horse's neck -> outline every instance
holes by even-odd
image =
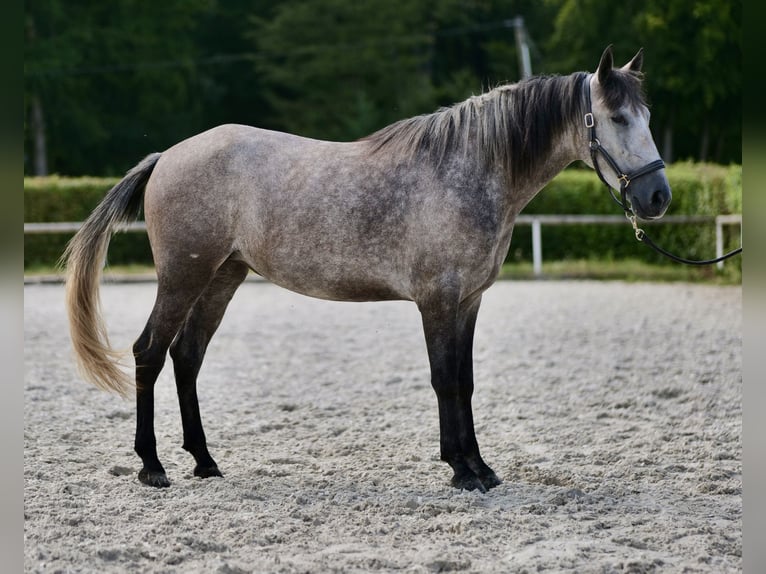
[[[576,129],[571,128],[558,136],[557,141],[553,142],[546,157],[537,163],[537,167],[525,178],[511,178],[512,182],[509,192],[510,200],[513,205],[513,211],[517,214],[552,180],[568,166],[579,159],[581,154],[577,144],[578,133]]]
[[[507,149],[510,158],[505,165],[494,165],[487,168],[505,179],[505,185],[507,190],[506,207],[513,215],[518,214],[529,201],[557,175],[573,162],[588,154],[583,146],[587,147],[585,134],[573,123],[566,122],[564,126],[548,126],[541,129],[537,126],[520,126],[521,133],[532,133],[539,137],[548,138],[548,145],[542,147],[545,151],[530,165],[525,166],[517,165],[516,162],[525,163],[514,150]],[[471,128],[471,138],[475,140],[471,148],[480,149],[476,128]],[[490,150],[485,150],[473,158],[478,162],[485,161]],[[525,117],[521,121],[534,122],[541,118]],[[494,94],[494,98],[503,97],[501,91]],[[483,106],[478,109],[481,115],[487,108]],[[498,162],[502,158],[496,158]],[[495,111],[485,113],[496,113]]]
[[[549,155],[544,161],[540,162],[538,169],[527,178],[525,182],[518,184],[515,193],[521,197],[525,197],[529,196],[529,199],[535,195],[568,166],[578,158],[573,146],[567,145],[562,141],[560,145],[552,147]]]

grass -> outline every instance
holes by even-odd
[[[500,279],[577,279],[637,281],[664,282],[689,282],[728,285],[738,285],[742,282],[741,268],[736,261],[724,263],[723,269],[718,269],[715,265],[701,266],[692,266],[680,264],[670,264],[658,265],[632,259],[616,260],[603,260],[580,259],[542,262],[542,276],[536,278],[531,262],[505,263],[500,272]]]
[[[656,265],[630,259],[620,260],[601,260],[580,259],[543,262],[541,277],[535,277],[532,263],[524,262],[506,263],[501,270],[499,279],[531,280],[577,279],[663,282],[684,282],[705,283],[721,285],[741,285],[742,280],[741,267],[736,259],[726,262],[720,271],[715,265],[700,267],[677,264]],[[109,265],[104,272],[104,277],[126,276],[135,278],[154,274],[154,267],[149,264]],[[61,277],[61,271],[53,266],[36,265],[25,269],[25,277],[32,279],[46,277]]]

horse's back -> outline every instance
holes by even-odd
[[[384,166],[369,160],[366,142],[329,142],[241,125],[222,125],[183,141],[164,152],[147,186],[145,201],[146,221],[157,266],[170,265],[179,257],[207,258],[213,266],[233,254],[263,276],[294,290],[321,297],[341,299],[387,299],[408,298],[402,281],[392,281],[392,275],[401,275],[404,261],[387,255],[403,241],[407,225],[407,186],[396,185]]]
[[[267,130],[244,125],[226,124],[211,129],[182,141],[163,152],[152,179],[151,188],[147,187],[147,193],[171,194],[176,193],[193,193],[199,187],[195,182],[208,185],[224,192],[233,183],[249,184],[259,183],[266,187],[270,181],[262,178],[270,175],[275,179],[285,171],[275,164],[273,159],[279,157],[286,159],[292,156],[298,156],[309,148],[326,143],[282,132]],[[259,180],[255,182],[251,178],[258,174]]]

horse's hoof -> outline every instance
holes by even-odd
[[[153,487],[162,488],[169,487],[170,483],[164,471],[151,471],[144,468],[138,473],[138,478],[142,483]]]
[[[220,471],[217,466],[201,466],[197,465],[194,470],[194,475],[201,478],[218,477],[224,477]]]
[[[483,493],[487,493],[487,489],[480,479],[474,474],[472,472],[459,475],[455,474],[451,481],[452,486],[458,489],[470,491],[477,490]]]
[[[478,478],[487,491],[489,490],[501,484],[502,484],[502,480],[493,472],[491,472]]]

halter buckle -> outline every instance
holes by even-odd
[[[627,174],[622,174],[618,176],[618,181],[622,182],[622,187],[627,188],[630,184],[631,180],[629,179]]]
[[[588,112],[584,115],[585,127],[588,128],[593,128],[595,125],[595,120],[592,112]]]

